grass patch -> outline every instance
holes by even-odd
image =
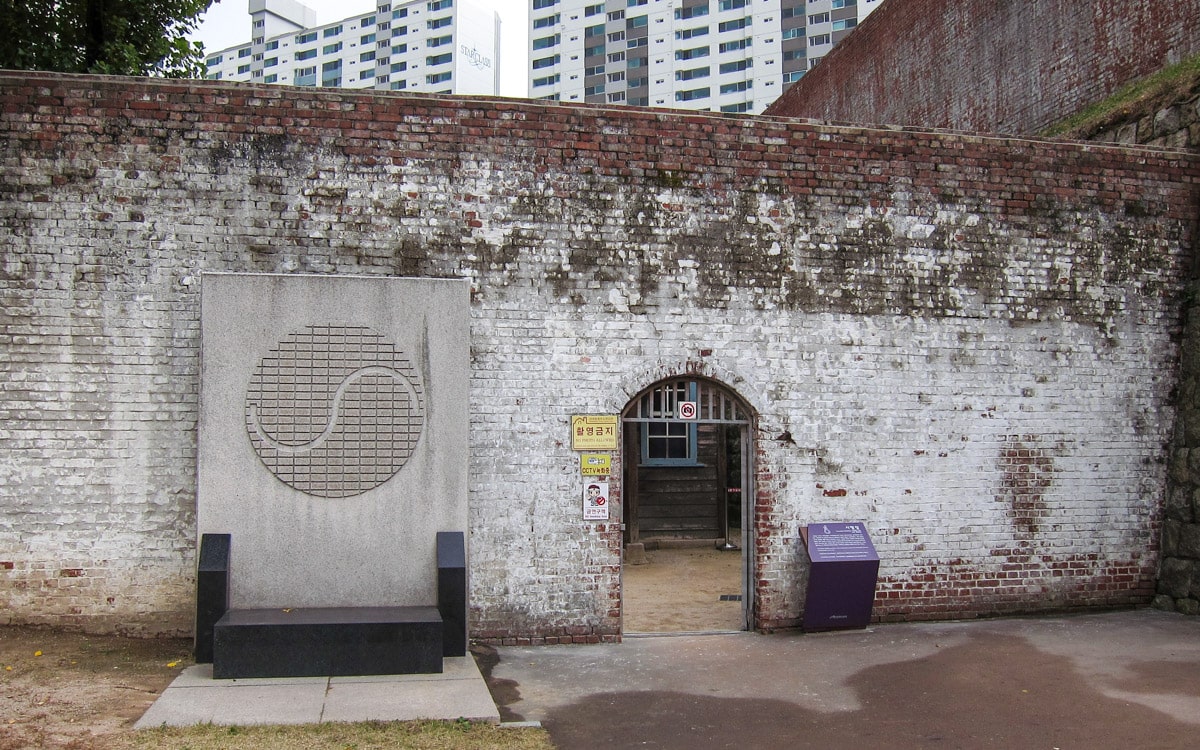
[[[1128,84],[1107,99],[1084,108],[1072,116],[1053,125],[1038,134],[1044,137],[1065,137],[1075,139],[1086,139],[1101,131],[1125,122],[1151,114],[1163,108],[1188,99],[1200,90],[1200,54],[1163,69],[1151,75]]]
[[[381,750],[385,749],[442,750],[469,748],[486,748],[500,750],[554,750],[547,731],[536,728],[502,728],[495,725],[460,720],[451,722],[441,721],[332,723],[311,725],[234,727],[207,725],[183,728],[156,728],[121,735],[112,746],[114,750],[274,750]]]

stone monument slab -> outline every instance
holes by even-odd
[[[469,380],[469,285],[463,280],[255,274],[203,274],[201,332],[202,342],[197,525],[199,534],[231,534],[230,607],[239,608],[430,606],[437,601],[437,532],[467,529],[468,384]]]

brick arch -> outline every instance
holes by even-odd
[[[748,383],[747,379],[733,371],[703,360],[690,360],[673,365],[661,365],[632,372],[622,379],[620,386],[626,400],[616,405],[610,398],[610,413],[621,414],[623,436],[625,432],[625,420],[636,401],[656,387],[683,378],[705,381],[736,400],[747,418],[742,446],[748,469],[742,480],[743,523],[750,523],[743,533],[744,562],[743,567],[743,591],[748,600],[746,604],[747,630],[773,629],[777,616],[762,604],[769,598],[768,589],[757,574],[771,548],[768,537],[774,529],[771,519],[779,499],[776,495],[777,487],[761,446],[762,441],[772,439],[759,428],[761,409],[729,382]],[[624,468],[626,464],[626,440],[622,438],[618,462],[622,477],[614,494],[620,498],[622,509],[628,498],[624,485]]]

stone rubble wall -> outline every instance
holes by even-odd
[[[760,117],[157,80],[0,73],[0,594],[0,621],[146,633],[190,630],[194,564],[199,289],[209,271],[416,276],[471,280],[471,438],[454,459],[469,462],[471,635],[498,642],[593,642],[621,637],[621,525],[582,521],[578,455],[570,450],[568,423],[572,414],[614,414],[654,381],[679,374],[713,378],[743,397],[754,413],[753,617],[762,630],[796,626],[803,612],[799,527],[812,521],[865,521],[883,560],[875,615],[889,621],[1142,604],[1153,595],[1179,351],[1179,298],[1195,238],[1197,156],[1149,149],[1051,143],[894,128],[839,127]]]

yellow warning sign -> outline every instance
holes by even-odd
[[[608,476],[611,472],[611,454],[601,453],[582,453],[580,456],[580,473],[584,476]]]
[[[572,439],[571,437],[572,450],[580,451],[593,450],[616,450],[618,445],[618,425],[619,417],[615,415],[573,415],[571,419]]]

